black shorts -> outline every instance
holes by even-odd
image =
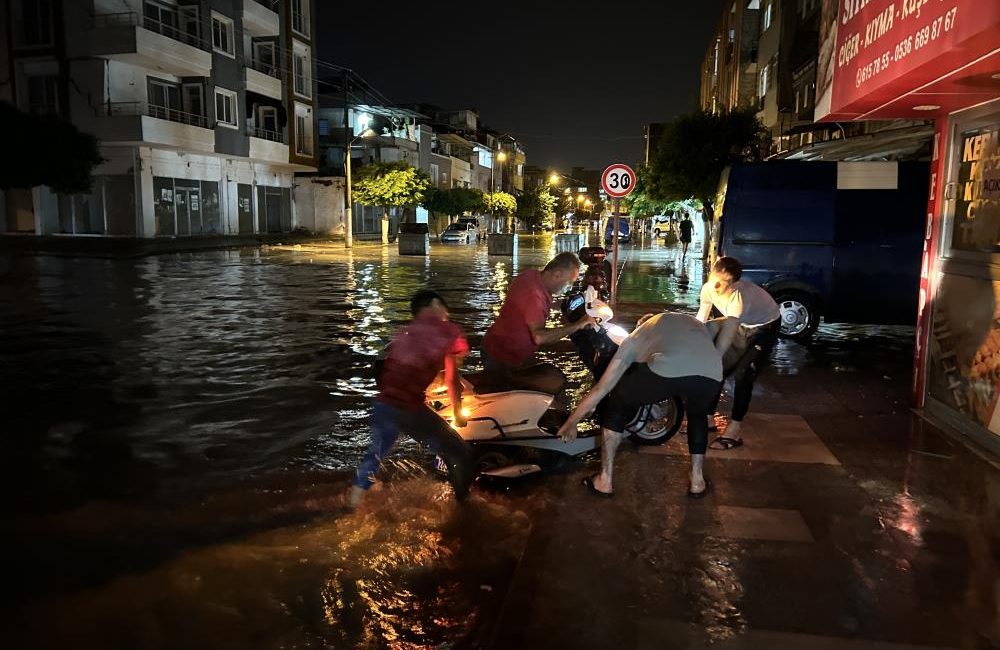
[[[646,363],[633,363],[625,373],[610,394],[604,398],[598,408],[598,422],[602,427],[615,431],[622,432],[635,418],[640,408],[648,404],[654,404],[678,396],[682,398],[689,418],[710,415],[721,388],[721,381],[701,376],[663,377],[653,372]]]

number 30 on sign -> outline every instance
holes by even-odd
[[[617,163],[606,168],[603,173],[601,182],[603,189],[608,196],[614,198],[622,198],[630,194],[634,189],[636,181],[636,177],[635,173],[628,165]]]

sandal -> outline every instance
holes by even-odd
[[[705,487],[702,491],[698,492],[692,492],[689,487],[687,494],[687,496],[692,499],[700,499],[704,497],[710,490],[712,485],[711,481],[707,478],[705,478]]]
[[[743,442],[742,438],[732,438],[721,436],[713,440],[708,446],[709,449],[726,451],[743,446]]]
[[[594,480],[598,475],[596,474],[582,479],[582,484],[590,489],[592,493],[603,498],[612,498],[614,494],[613,492],[604,492],[596,488],[594,484]]]

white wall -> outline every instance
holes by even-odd
[[[296,218],[294,226],[306,228],[314,232],[341,236],[345,233],[344,222],[345,182],[342,177],[299,177],[293,192],[293,201]]]

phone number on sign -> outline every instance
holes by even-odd
[[[953,7],[895,45],[892,51],[887,51],[857,70],[855,82],[856,87],[860,87],[864,83],[877,76],[896,63],[904,59],[912,53],[917,51],[955,28],[958,8]]]

